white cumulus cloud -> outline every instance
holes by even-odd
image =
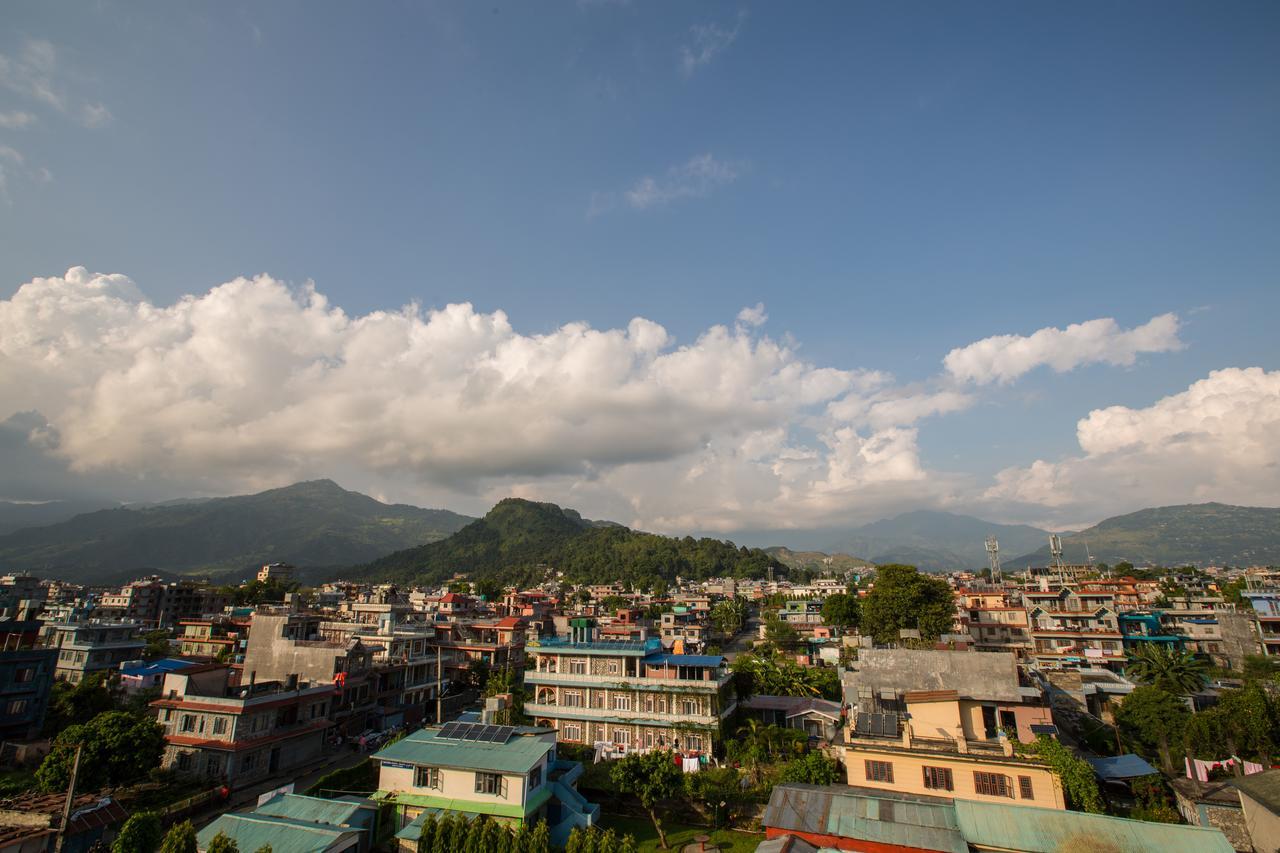
[[[1042,328],[1029,336],[1011,335],[992,336],[950,351],[944,358],[944,367],[956,379],[982,384],[995,382],[1008,383],[1041,366],[1047,366],[1058,372],[1066,372],[1087,364],[1102,363],[1125,366],[1133,364],[1139,354],[1173,351],[1182,347],[1178,334],[1180,324],[1177,315],[1170,313],[1155,317],[1145,324],[1128,330],[1122,329],[1113,318],[1102,318],[1070,325],[1063,329],[1051,327]]]
[[[1181,392],[1166,397],[1145,408],[1114,406],[1092,411],[1077,423],[1077,439],[1083,454],[1055,462],[1043,460],[1001,471],[985,496],[989,500],[1052,508],[1060,519],[1098,518],[1137,507],[1170,503],[1214,501],[1280,505],[1280,372],[1253,367],[1218,369]]]

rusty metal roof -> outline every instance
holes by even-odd
[[[951,802],[945,798],[914,795],[853,786],[825,786],[791,784],[775,786],[763,820],[765,826],[791,831],[837,836],[887,844],[893,844],[949,853],[968,853],[968,845],[959,830]]]

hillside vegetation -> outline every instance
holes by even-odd
[[[49,577],[105,583],[156,568],[169,573],[236,573],[266,562],[281,561],[304,567],[331,567],[364,562],[413,545],[442,539],[474,519],[448,511],[384,504],[365,495],[345,490],[330,480],[317,480],[251,495],[130,508],[124,507],[82,514],[61,523],[23,529],[0,537],[0,565],[8,571],[28,571]]]
[[[819,551],[795,551],[783,546],[775,546],[764,549],[765,552],[790,568],[818,572],[829,571],[840,572],[854,571],[874,565],[867,560],[841,553],[830,554]]]
[[[1063,536],[1064,558],[1072,563],[1084,563],[1089,553],[1096,562],[1116,563],[1124,560],[1138,565],[1151,564],[1168,566],[1193,565],[1232,565],[1239,566],[1280,564],[1280,509],[1236,506],[1217,503],[1207,503],[1151,508],[1107,519],[1081,532]],[[1011,568],[1048,564],[1050,557],[1047,546],[1005,562]]]
[[[617,525],[586,521],[578,513],[550,504],[512,498],[501,501],[486,515],[446,539],[386,556],[358,570],[362,578],[403,582],[437,583],[462,572],[472,579],[487,578],[522,584],[543,580],[549,569],[561,570],[572,583],[604,583],[619,580],[647,587],[658,581],[671,581],[677,576],[696,579],[718,576],[763,577],[770,566],[781,570],[784,565],[760,549],[739,548],[729,542],[707,538],[674,538],[634,531]]]

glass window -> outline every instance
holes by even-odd
[[[1032,779],[1028,776],[1019,776],[1019,786],[1021,798],[1025,800],[1034,800]]]
[[[436,789],[440,788],[440,773],[439,768],[419,766],[415,768],[414,786],[421,788]]]
[[[995,773],[974,771],[974,783],[976,792],[984,795],[1006,797],[1012,798],[1013,794],[1009,782],[1009,777]]]
[[[894,779],[893,774],[893,766],[891,762],[867,760],[864,763],[865,778],[870,781],[893,783]]]
[[[542,768],[540,764],[539,766],[530,771],[528,778],[527,789],[531,791],[541,785],[542,781]]]
[[[485,772],[477,772],[475,775],[475,793],[490,795],[500,795],[502,790],[502,778],[501,774]]]
[[[217,735],[225,733],[227,729],[227,720],[223,717],[219,717],[214,720],[213,727],[213,734]]]
[[[194,716],[189,714],[187,714],[182,717],[181,724],[181,730],[184,732],[191,732],[195,731],[196,725],[196,720]]]
[[[950,791],[954,789],[952,770],[949,768],[924,766],[923,771],[924,786],[928,789],[945,790]]]

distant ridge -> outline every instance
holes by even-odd
[[[869,561],[843,553],[830,554],[819,551],[796,551],[784,546],[774,546],[763,549],[766,553],[774,557],[790,568],[802,568],[816,573],[827,570],[841,572],[866,568],[872,565]]]
[[[330,480],[314,480],[246,496],[169,502],[163,504],[113,508],[82,514],[55,524],[22,529],[0,537],[0,568],[83,582],[158,570],[168,573],[242,573],[262,562],[283,561],[302,567],[330,567],[365,562],[407,547],[445,538],[474,519],[450,511],[385,504],[363,494],[346,490]]]
[[[979,568],[988,565],[985,543],[987,535],[996,535],[1003,554],[1025,553],[1048,541],[1049,532],[1035,527],[995,523],[965,515],[929,510],[919,510],[874,522],[834,536],[828,549],[858,555],[877,564],[900,563],[915,565],[924,570],[936,572]]]
[[[1083,531],[1063,536],[1064,560],[1083,564],[1090,554],[1096,562],[1113,564],[1124,561],[1137,565],[1148,564],[1167,566],[1196,565],[1226,565],[1239,566],[1280,564],[1280,508],[1248,507],[1214,503],[1154,507],[1109,518]],[[1008,561],[1004,564],[1012,569],[1049,564],[1050,557],[1047,545]]]

